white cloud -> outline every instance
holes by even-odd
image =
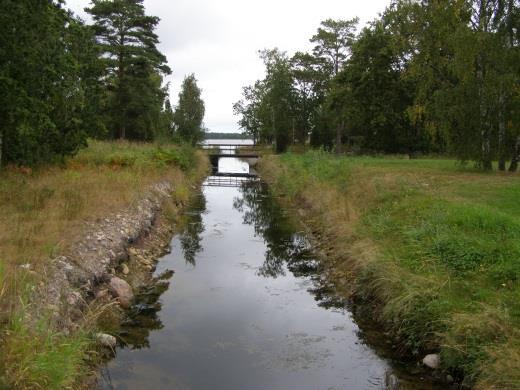
[[[144,0],[147,14],[161,17],[161,22],[157,31],[161,42],[159,48],[167,57],[173,72],[167,79],[170,83],[171,102],[175,105],[181,82],[186,74],[195,73],[203,92],[206,109],[205,124],[212,131],[238,131],[236,120],[232,112],[232,104],[240,98],[242,87],[252,83],[263,76],[263,66],[256,52],[261,49],[277,47],[290,53],[311,48],[308,40],[315,32],[321,21],[328,18],[339,19],[349,19],[359,16],[362,24],[375,18],[388,4],[390,0],[366,0],[362,1],[342,0],[265,0],[261,1],[245,0]],[[68,0],[67,5],[80,16],[88,20],[83,8],[89,5],[89,0]]]

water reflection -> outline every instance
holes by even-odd
[[[161,295],[170,288],[170,280],[175,273],[170,270],[166,270],[152,280],[140,289],[136,295],[136,304],[131,308],[127,318],[123,323],[120,334],[120,347],[124,347],[132,349],[150,348],[149,336],[152,331],[159,330],[164,327],[159,315],[162,308],[162,304],[160,300]],[[188,264],[194,267],[196,264],[196,257],[203,249],[201,244],[204,227],[202,216],[206,209],[206,198],[201,194],[192,199],[191,211],[186,213],[182,231],[179,237],[180,244],[186,264]]]
[[[233,157],[233,158],[223,157],[218,160],[218,173],[235,174],[246,174],[250,172],[250,167],[248,162],[238,158]]]
[[[243,213],[243,222],[254,227],[256,235],[263,238],[267,247],[264,262],[257,272],[261,276],[274,278],[285,275],[286,267],[295,277],[309,277],[314,282],[308,289],[314,296],[319,306],[326,308],[345,308],[345,300],[337,295],[334,286],[330,284],[324,276],[321,268],[313,253],[311,244],[303,233],[297,232],[294,225],[268,192],[265,184],[257,181],[250,181],[243,184],[240,189],[241,196],[234,199],[234,207]]]
[[[296,276],[306,276],[317,271],[317,264],[311,252],[310,244],[303,235],[294,232],[294,228],[280,207],[276,205],[268,194],[263,182],[254,181],[244,182],[240,190],[242,196],[234,198],[234,207],[243,213],[243,222],[254,227],[255,235],[263,238],[267,246],[264,263],[257,272],[261,275],[274,278],[285,275],[284,265]]]
[[[168,290],[170,282],[169,281],[173,275],[173,271],[167,270],[158,276],[152,279],[150,283],[140,289],[136,295],[136,304],[132,306],[126,319],[122,324],[119,336],[119,346],[133,350],[150,347],[149,340],[149,336],[152,331],[162,329],[164,326],[158,314],[162,308],[162,304],[159,299],[163,293]]]
[[[181,245],[186,263],[195,266],[196,264],[196,255],[203,250],[201,243],[202,239],[202,233],[205,231],[202,217],[202,213],[206,211],[206,198],[201,194],[194,199],[192,209],[194,210],[187,214],[189,217],[186,223],[180,238]]]

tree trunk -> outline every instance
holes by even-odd
[[[490,129],[488,105],[486,99],[484,88],[484,81],[486,74],[482,54],[479,54],[477,61],[477,73],[479,100],[479,114],[481,138],[481,167],[485,170],[492,170],[491,151]],[[487,24],[486,3],[484,0],[480,0],[479,9],[480,7],[479,14],[478,29],[483,32],[487,32],[488,28]]]
[[[120,33],[120,49],[118,55],[118,94],[119,108],[120,122],[120,139],[124,140],[126,137],[126,123],[123,95],[124,91],[123,86],[125,73],[124,62],[124,53],[122,48],[125,44],[125,35],[122,33]]]
[[[520,159],[520,135],[518,135],[516,141],[511,161],[509,168],[509,172],[516,172],[518,168],[518,163]]]
[[[506,131],[504,109],[504,97],[502,91],[499,98],[498,117],[499,115],[498,122],[499,120],[498,127],[498,146],[499,158],[498,167],[499,171],[505,171],[506,167],[506,160],[505,145]]]
[[[339,155],[342,153],[342,135],[343,125],[343,121],[339,124],[338,125],[336,131],[336,154]]]
[[[483,129],[482,132],[482,168],[485,170],[492,170],[492,164],[490,152],[490,141],[489,132],[487,129]]]
[[[275,123],[275,117],[274,108],[271,107],[272,125],[272,136],[274,140],[274,142],[275,152],[277,149],[277,141]]]
[[[292,121],[292,145],[296,144],[295,143],[295,119],[293,116]]]
[[[488,112],[483,89],[484,79],[484,71],[481,58],[479,58],[479,64],[477,72],[477,78],[479,81],[479,117],[480,121],[481,143],[481,157],[480,157],[482,169],[487,170],[492,170],[491,152],[490,125],[488,119]]]

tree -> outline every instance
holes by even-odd
[[[56,160],[75,153],[86,144],[87,131],[86,129],[96,96],[89,88],[95,75],[96,61],[93,38],[87,27],[62,8],[61,2],[55,1],[3,0],[0,19],[0,164],[9,163],[29,165]]]
[[[327,101],[331,111],[337,113],[336,121],[346,122],[350,135],[363,140],[364,149],[393,153],[406,152],[410,153],[419,146],[411,135],[411,127],[406,114],[406,110],[412,101],[412,92],[405,82],[401,81],[401,73],[395,64],[398,60],[395,54],[391,36],[380,21],[373,23],[371,27],[365,28],[352,48],[352,55],[347,64],[334,80]]]
[[[276,48],[271,50],[264,50],[259,53],[266,68],[266,77],[264,81],[266,88],[265,100],[269,107],[271,119],[270,124],[273,129],[276,153],[284,152],[293,138],[295,124],[294,117],[294,111],[295,95],[293,87],[293,82],[289,60],[285,52],[281,52]]]
[[[429,129],[441,134],[454,154],[462,161],[473,160],[483,169],[491,170],[493,159],[498,158],[500,169],[505,169],[505,161],[508,151],[514,150],[515,136],[515,98],[518,81],[518,51],[513,48],[518,42],[511,24],[518,12],[518,6],[514,7],[514,2],[504,1],[473,0],[446,3],[430,1],[424,3],[417,20],[417,52],[411,62],[411,69],[416,78],[418,87],[415,106],[422,109],[413,111],[424,113]]]
[[[257,81],[253,86],[243,88],[243,99],[234,104],[234,113],[242,116],[238,123],[246,132],[253,135],[256,139],[269,144],[274,141],[276,151],[280,153],[286,150],[290,142],[294,140],[296,121],[295,113],[296,95],[293,85],[293,77],[289,59],[285,53],[275,49],[259,51],[260,57],[264,63],[266,71],[265,79]]]
[[[312,37],[310,41],[315,44],[313,51],[316,58],[321,59],[325,67],[324,71],[329,73],[331,78],[337,75],[343,65],[348,58],[350,54],[351,47],[354,40],[356,27],[359,20],[358,17],[350,20],[336,20],[328,19],[322,22],[316,34]],[[342,134],[344,125],[344,122],[340,121],[336,123],[336,153],[341,153]],[[339,112],[335,115],[339,117]]]
[[[92,6],[85,10],[93,16],[97,40],[102,52],[100,58],[105,62],[106,76],[105,82],[108,93],[107,106],[108,123],[112,129],[113,135],[122,139],[129,137],[135,139],[151,139],[155,127],[160,123],[160,115],[166,95],[165,91],[161,89],[162,75],[171,73],[170,69],[166,64],[166,57],[157,49],[158,37],[154,32],[159,21],[158,17],[145,15],[143,0],[92,0]]]
[[[179,103],[174,113],[173,120],[175,125],[176,133],[183,141],[188,142],[195,146],[196,144],[204,139],[204,133],[203,120],[205,112],[205,106],[201,96],[201,90],[197,85],[197,81],[194,74],[190,74],[184,78],[179,96]]]
[[[252,86],[247,86],[243,88],[243,99],[240,100],[233,105],[233,109],[234,115],[240,115],[241,117],[238,123],[241,129],[252,138],[255,144],[259,142],[268,144],[272,142],[272,134],[266,131],[264,114],[263,116],[262,113],[265,100],[265,85],[262,81],[258,81]]]
[[[316,131],[316,123],[320,113],[320,106],[323,102],[325,97],[325,93],[329,79],[329,75],[323,70],[327,67],[323,60],[308,53],[297,52],[291,59],[291,69],[294,87],[296,101],[294,106],[296,121],[296,128],[295,137],[301,144],[305,144],[309,133]]]
[[[342,66],[349,56],[353,41],[354,43],[356,27],[359,21],[358,17],[350,20],[336,20],[328,19],[322,22],[316,34],[309,40],[316,44],[313,50],[314,55],[318,58],[323,59],[328,66],[328,70],[334,75],[338,73]]]
[[[262,52],[267,77],[244,90],[244,99],[235,105],[235,112],[241,114],[240,126],[266,140],[273,138],[285,142],[288,134],[303,144],[311,131],[311,145],[331,149],[334,143],[339,154],[344,137],[350,142],[355,141],[366,150],[396,153],[449,152],[463,162],[472,160],[483,169],[492,169],[492,162],[497,159],[499,170],[505,170],[507,159],[511,161],[509,171],[517,171],[520,158],[520,33],[520,4],[514,0],[457,0],[449,1],[427,0],[419,1],[393,0],[384,13],[355,37],[356,20],[344,21],[325,20],[311,40],[315,45],[312,53],[296,53],[288,64],[284,53],[276,50]]]

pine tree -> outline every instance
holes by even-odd
[[[359,19],[355,18],[350,20],[336,20],[328,19],[322,22],[316,34],[309,40],[316,45],[313,50],[315,57],[321,60],[325,65],[325,71],[330,74],[330,79],[338,74],[344,64],[349,57],[352,45],[354,41],[356,28]],[[335,122],[336,132],[336,153],[341,153],[342,135],[344,127],[344,122],[340,120]],[[335,112],[333,116],[340,117],[339,112]]]
[[[162,75],[171,73],[170,69],[166,64],[166,57],[156,48],[159,41],[154,31],[159,21],[158,17],[145,15],[143,0],[93,0],[91,7],[86,9],[93,17],[96,36],[102,52],[101,58],[105,63],[108,98],[107,116],[114,135],[119,138],[148,139],[153,138],[154,128],[161,122],[160,115],[166,96],[165,92],[161,87]]]
[[[94,96],[88,92],[89,86],[95,78],[96,60],[93,37],[85,26],[67,12],[59,1],[3,0],[0,15],[0,163],[11,163],[29,165],[55,160],[76,153],[81,146],[86,145],[87,128],[86,123]]]

